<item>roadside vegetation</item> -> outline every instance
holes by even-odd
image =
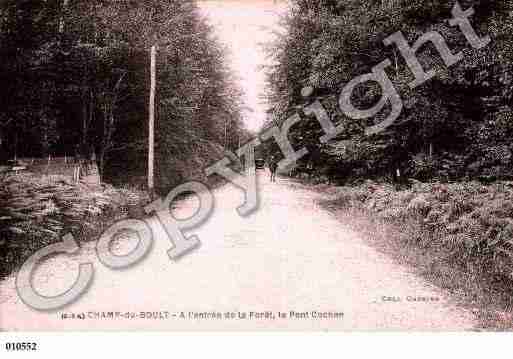
[[[421,2],[405,0],[382,1],[328,0],[293,0],[290,10],[283,19],[283,31],[269,47],[269,54],[276,62],[268,68],[268,102],[272,109],[269,113],[269,124],[281,123],[298,110],[317,99],[327,111],[332,122],[343,127],[342,133],[327,145],[320,144],[319,139],[323,133],[317,121],[300,113],[305,119],[291,129],[291,143],[308,147],[309,153],[297,165],[300,170],[312,162],[316,172],[342,183],[360,179],[391,181],[399,175],[425,181],[458,181],[482,177],[490,179],[511,179],[513,172],[513,113],[511,108],[513,91],[513,52],[510,45],[513,40],[511,11],[513,6],[511,1],[477,0],[459,1],[463,9],[473,7],[476,13],[469,19],[480,36],[489,35],[493,41],[483,50],[472,50],[461,32],[448,24],[455,1],[430,0]],[[365,128],[380,122],[388,115],[388,108],[374,117],[357,121],[346,116],[337,108],[340,92],[350,80],[367,73],[387,57],[393,63],[386,71],[404,101],[404,109],[393,125],[376,135],[365,136]],[[382,40],[400,30],[411,45],[422,35],[434,30],[442,35],[453,52],[464,51],[464,60],[449,68],[444,66],[433,46],[426,44],[416,54],[425,69],[433,69],[438,75],[416,89],[408,88],[413,76],[396,46],[385,46]],[[379,86],[369,82],[356,88],[353,94],[353,103],[357,108],[368,109],[375,105],[381,95]],[[312,89],[311,97],[303,98],[302,91],[306,86]]]
[[[29,1],[7,0],[0,3],[0,81],[0,162],[17,158],[77,157],[88,159],[95,157],[103,180],[107,183],[144,185],[148,144],[148,106],[150,90],[150,48],[157,44],[157,69],[155,134],[156,188],[164,193],[185,179],[202,177],[200,168],[222,157],[224,149],[234,150],[240,139],[243,144],[247,135],[243,125],[241,111],[241,92],[228,67],[226,59],[227,51],[217,39],[212,28],[192,0],[115,1],[85,0],[41,0]]]
[[[2,258],[0,262],[0,279],[18,268],[33,253],[49,244],[60,242],[65,234],[72,233],[77,241],[95,241],[105,228],[114,221],[125,217],[138,218],[144,215],[143,206],[150,201],[147,193],[129,188],[116,188],[110,185],[99,186],[94,188],[83,184],[77,184],[64,177],[43,178],[27,173],[16,175],[9,175],[0,179],[0,247]]]
[[[451,292],[460,303],[471,308],[477,314],[483,328],[511,329],[513,324],[513,221],[513,182],[499,182],[486,186],[478,182],[466,182],[449,184],[412,182],[411,186],[399,188],[392,185],[367,181],[359,186],[334,187],[326,185],[317,185],[317,190],[329,193],[329,198],[323,201],[323,205],[355,230],[365,236],[369,244],[391,256],[401,263],[412,266],[417,273],[443,289]]]
[[[37,0],[31,1],[5,0],[0,5],[0,172],[0,276],[7,275],[39,248],[59,240],[62,235],[72,232],[78,240],[93,240],[107,223],[136,207],[140,216],[141,204],[149,201],[145,194],[148,145],[148,106],[150,91],[150,47],[157,45],[157,62],[155,138],[155,188],[161,195],[186,180],[208,181],[201,170],[249,138],[243,125],[241,92],[228,67],[226,50],[217,39],[212,28],[193,0],[116,1],[90,0]],[[71,183],[71,178],[48,173],[6,174],[14,160],[47,159],[61,157],[75,162],[96,160],[103,185],[89,187],[82,183]]]
[[[479,302],[489,309],[496,305],[503,312],[512,312],[513,274],[513,125],[512,20],[513,2],[496,0],[459,0],[463,9],[474,8],[475,12],[470,21],[480,36],[488,35],[493,39],[486,49],[472,51],[461,32],[448,24],[455,1],[419,1],[292,0],[290,10],[282,19],[283,31],[269,48],[269,55],[276,61],[268,70],[269,125],[282,123],[297,111],[304,119],[291,130],[291,143],[298,147],[305,146],[309,152],[290,173],[298,178],[310,178],[309,182],[334,195],[325,205],[336,210],[341,220],[357,225],[360,232],[369,233],[369,241],[400,260],[406,261],[436,284],[464,294],[471,303]],[[365,128],[383,120],[390,111],[386,109],[373,118],[356,121],[344,115],[338,107],[339,94],[346,84],[355,77],[366,73],[386,58],[393,64],[386,71],[404,101],[404,109],[393,125],[375,135],[365,136]],[[416,54],[425,69],[433,69],[438,75],[413,91],[407,84],[414,78],[397,48],[383,45],[383,39],[400,30],[411,45],[429,31],[440,32],[453,52],[464,51],[465,60],[447,69],[432,45],[423,46]],[[300,109],[319,99],[334,124],[343,126],[343,132],[326,145],[318,141],[323,133],[317,121],[305,115]],[[369,83],[354,90],[352,101],[356,107],[366,109],[375,105],[381,96],[379,87]],[[334,191],[324,184],[339,186]],[[311,96],[303,97],[305,87]],[[270,151],[280,156],[276,147]],[[500,320],[491,326],[501,327]],[[510,317],[502,322],[512,324]]]

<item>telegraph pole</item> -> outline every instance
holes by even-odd
[[[151,49],[151,78],[150,91],[149,114],[149,136],[148,147],[149,145],[148,154],[148,191],[153,198],[154,190],[154,141],[155,143],[154,134],[155,112],[155,102],[156,80],[156,58],[157,46],[153,45]]]
[[[149,112],[149,124],[148,147],[148,172],[147,176],[148,184],[148,190],[152,198],[155,194],[154,189],[154,147],[155,139],[154,135],[155,113],[155,104],[156,82],[156,58],[158,46],[158,38],[156,35],[154,39],[155,43],[151,48],[151,80],[150,89]],[[177,38],[164,43],[160,42],[160,46],[166,46],[170,47]],[[182,38],[198,36],[205,33],[197,33],[189,36],[183,36]]]

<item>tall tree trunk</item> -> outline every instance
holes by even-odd
[[[63,0],[61,15],[59,23],[59,33],[62,34],[64,33],[65,23],[64,16],[65,18],[65,13],[67,9],[69,2],[69,0]]]
[[[108,121],[109,123],[109,117],[108,113],[107,104],[104,104],[103,109],[103,131],[102,142],[99,155],[99,169],[101,181],[103,182],[104,178],[105,156],[108,149],[108,145],[110,141],[110,133],[109,126]]]
[[[92,122],[93,124],[94,116],[95,106],[93,90],[91,89],[89,92],[89,116],[87,125],[87,129],[89,132],[89,127],[90,129]],[[94,144],[87,137],[87,141],[88,149],[90,151],[94,151]],[[89,151],[88,153],[88,157],[92,155]]]
[[[115,86],[111,94],[104,93],[103,116],[103,134],[102,143],[99,155],[99,165],[100,177],[103,181],[104,177],[105,159],[107,153],[112,146],[112,137],[114,132],[115,126],[115,120],[114,113],[117,101],[118,94],[120,90],[121,83],[126,75],[124,72],[120,77]]]
[[[80,154],[82,158],[84,158],[87,139],[88,128],[87,124],[89,116],[89,110],[88,112],[89,104],[87,100],[87,94],[88,92],[86,87],[85,86],[82,92],[82,124]]]

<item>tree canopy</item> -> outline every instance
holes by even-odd
[[[147,128],[150,69],[150,46],[158,44],[157,68],[156,149],[160,187],[167,188],[186,177],[198,175],[198,163],[204,164],[220,155],[225,147],[233,148],[238,142],[227,140],[246,135],[242,126],[240,92],[226,65],[225,50],[216,39],[211,28],[193,1],[173,0],[134,1],[130,0],[5,0],[0,5],[0,78],[0,142],[4,156],[31,157],[74,155],[90,158],[95,152],[104,178],[113,181],[128,182],[144,175],[147,144]]]
[[[293,130],[293,141],[299,139],[310,144],[312,154],[304,160],[317,162],[317,168],[342,178],[389,177],[399,169],[413,177],[426,180],[435,178],[454,179],[470,176],[513,176],[511,158],[512,150],[511,94],[512,84],[511,62],[513,55],[511,47],[513,1],[477,0],[459,1],[463,9],[474,8],[475,14],[469,18],[473,27],[481,36],[489,35],[493,42],[481,50],[472,49],[462,32],[448,24],[455,1],[432,0],[417,2],[402,0],[357,1],[353,0],[292,0],[290,11],[282,20],[284,31],[269,49],[269,53],[274,59],[274,65],[268,68],[268,100],[277,118],[282,120],[289,115],[291,110],[318,98],[328,111],[333,122],[344,125],[344,130],[338,138],[326,145],[321,145],[318,140],[322,134],[316,121],[304,121]],[[386,71],[401,95],[404,105],[401,116],[385,132],[372,136],[365,136],[364,129],[385,119],[389,109],[368,120],[354,120],[342,114],[337,105],[339,95],[342,89],[351,79],[366,73],[387,58],[393,63]],[[413,89],[407,85],[413,80],[413,75],[396,46],[386,46],[382,40],[400,30],[411,45],[426,32],[435,31],[442,35],[453,53],[463,51],[465,59],[448,69],[433,46],[425,45],[416,54],[425,69],[435,69],[436,77]],[[352,100],[358,108],[371,108],[381,96],[379,86],[369,83],[355,89]],[[313,96],[308,99],[301,97],[301,90],[307,86],[314,88]]]

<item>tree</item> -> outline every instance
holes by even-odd
[[[330,144],[330,149],[324,150],[333,160],[322,159],[322,163],[330,162],[333,167],[347,168],[349,162],[353,172],[363,176],[389,176],[399,167],[411,174],[415,173],[413,157],[422,152],[435,161],[434,177],[450,161],[460,155],[466,158],[462,161],[468,165],[476,155],[474,134],[489,115],[511,101],[510,65],[512,53],[510,49],[512,21],[509,16],[513,3],[500,1],[461,1],[463,9],[474,7],[476,14],[472,18],[473,26],[481,33],[489,33],[492,38],[492,45],[479,51],[468,51],[469,45],[458,28],[449,26],[446,20],[452,17],[451,12],[455,2],[434,0],[421,2],[401,1],[308,1],[294,0],[290,11],[283,21],[285,33],[271,47],[276,63],[269,69],[268,80],[270,90],[267,97],[270,105],[280,110],[279,118],[284,119],[289,109],[306,104],[308,100],[301,97],[301,89],[308,85],[315,89],[313,97],[318,98],[329,111],[334,123],[343,123],[346,130]],[[372,119],[355,121],[343,115],[336,107],[336,99],[341,90],[351,79],[368,72],[385,58],[389,58],[393,64],[388,74],[404,100],[404,109],[395,124],[379,135],[363,136],[363,129],[384,119],[384,113]],[[467,49],[464,60],[448,70],[435,50],[427,45],[416,54],[425,67],[436,69],[437,77],[412,90],[408,85],[412,78],[412,74],[395,46],[384,46],[383,39],[400,30],[411,44],[428,31],[437,31],[444,37],[454,52]],[[366,108],[373,106],[380,95],[379,86],[365,85],[356,89],[353,100],[357,107]],[[354,142],[351,153],[339,152],[348,139]],[[314,143],[317,133],[306,134]],[[296,131],[297,136],[304,136],[304,132]],[[495,101],[495,106],[486,104]]]
[[[202,165],[221,155],[226,142],[225,127],[227,119],[230,123],[226,136],[235,136],[244,131],[241,118],[241,94],[226,65],[225,50],[214,37],[212,29],[202,17],[193,1],[170,0],[134,1],[73,0],[23,1],[7,0],[0,5],[0,57],[0,78],[5,85],[0,89],[2,141],[10,156],[18,150],[18,156],[62,155],[74,153],[77,146],[82,157],[89,158],[95,153],[104,179],[116,182],[140,178],[146,174],[145,155],[147,148],[147,101],[149,90],[149,48],[158,42],[157,125],[157,165],[162,189],[168,188],[184,177],[199,176]],[[17,139],[24,139],[23,147],[16,144]],[[120,178],[120,171],[128,174]]]

